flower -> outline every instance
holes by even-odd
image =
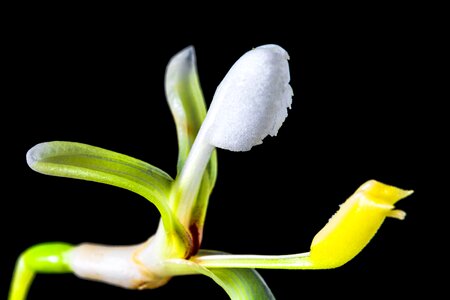
[[[287,51],[276,45],[263,45],[247,52],[235,63],[216,90],[210,109],[207,113],[197,74],[194,47],[187,47],[171,58],[166,71],[165,86],[167,99],[176,124],[179,150],[176,179],[154,166],[129,156],[89,145],[63,141],[44,142],[31,148],[26,157],[28,165],[34,170],[44,174],[93,181],[120,187],[136,193],[153,203],[161,215],[161,221],[155,234],[141,244],[126,246],[111,246],[86,243],[78,245],[63,243],[43,243],[31,247],[18,258],[9,296],[9,300],[24,300],[36,273],[60,273],[71,272],[82,278],[99,281],[130,289],[143,289],[156,288],[165,284],[175,275],[202,274],[210,277],[223,288],[232,299],[274,299],[273,294],[254,268],[289,269],[323,269],[341,266],[357,255],[372,238],[387,216],[403,219],[405,214],[393,207],[396,202],[412,193],[374,180],[367,181],[346,201],[313,240],[310,251],[297,254],[273,256],[261,255],[236,255],[201,249],[202,235],[207,205],[217,177],[217,158],[215,147],[236,151],[246,151],[261,143],[267,135],[276,135],[286,116],[292,102]]]

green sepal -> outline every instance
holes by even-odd
[[[186,275],[201,274],[209,277],[222,287],[229,297],[233,300],[274,300],[275,298],[270,289],[262,277],[256,270],[249,268],[230,268],[226,267],[222,268],[209,268],[202,265],[193,260],[172,259],[165,262],[166,270],[174,276],[181,275]],[[200,250],[197,256],[229,255],[229,254],[217,251],[207,250]]]
[[[178,156],[177,168],[179,176],[182,169],[206,114],[206,107],[198,76],[195,51],[194,47],[190,46],[182,50],[172,57],[166,68],[165,81],[165,85],[166,97],[176,125],[179,151]],[[196,247],[201,243],[202,235],[206,212],[211,192],[215,184],[217,176],[217,155],[215,149],[212,153],[205,171],[193,206],[191,212],[181,212],[190,215],[190,224],[185,224],[191,233]],[[177,184],[174,184],[171,206],[175,212],[179,207],[180,201],[179,193],[183,193],[183,187]]]
[[[205,268],[203,272],[204,275],[208,276],[221,286],[232,300],[270,300],[275,298],[271,291],[263,279],[257,271],[253,269],[224,268],[210,269]]]
[[[142,196],[154,204],[161,214],[162,219],[166,233],[171,237],[173,246],[181,251],[191,248],[191,238],[170,208],[168,198],[173,181],[169,175],[161,170],[147,163],[129,156],[112,151],[80,143],[60,141],[54,141],[39,144],[30,149],[27,154],[27,162],[32,169],[43,174],[98,182],[111,185],[129,190]]]
[[[200,84],[197,68],[195,50],[193,46],[189,46],[182,50],[172,57],[167,66],[165,76],[165,89],[167,101],[176,125],[179,152],[177,166],[178,173],[180,173],[183,167],[192,145],[195,139],[207,112],[204,98]],[[209,183],[211,189],[214,186],[217,175],[217,160],[215,152],[211,158],[206,172],[209,177]]]

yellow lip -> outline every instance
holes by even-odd
[[[400,219],[404,218],[406,214],[400,210],[394,210],[394,204],[401,199],[406,197],[414,192],[411,190],[403,190],[396,187],[384,184],[375,180],[369,180],[356,190],[344,203],[340,205],[340,209],[331,217],[325,227],[317,233],[312,242],[310,256],[314,268],[333,268],[343,265],[357,255],[368,243],[376,233],[386,217],[392,217]]]

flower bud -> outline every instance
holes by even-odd
[[[288,61],[289,57],[287,52],[279,46],[270,44],[261,46],[247,52],[234,64],[218,87],[213,98],[205,123],[208,127],[207,138],[210,144],[216,147],[234,151],[248,151],[255,145],[260,144],[267,135],[275,136],[287,116],[287,109],[291,107],[293,92],[289,84],[290,78]]]

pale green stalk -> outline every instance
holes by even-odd
[[[25,299],[35,276],[35,272],[26,265],[22,254],[18,259],[16,263],[14,272],[11,284],[9,293],[8,300],[23,300]]]
[[[189,227],[192,223],[192,219],[194,208],[196,204],[197,197],[205,170],[214,149],[215,148],[205,141],[201,129],[192,147],[189,155],[179,176],[175,181],[175,185],[172,191],[171,198],[172,202],[178,203],[176,210],[176,215],[179,216],[181,223]]]
[[[8,300],[25,300],[30,287],[34,278],[37,273],[69,273],[71,270],[68,261],[68,253],[73,249],[72,245],[65,243],[42,243],[31,247],[22,253],[17,260],[13,276],[9,293]]]
[[[193,261],[206,268],[250,268],[273,269],[312,269],[314,266],[310,258],[310,253],[308,252],[298,254],[286,255],[228,255],[224,254],[220,255],[204,255],[200,251],[198,256],[192,258]]]

